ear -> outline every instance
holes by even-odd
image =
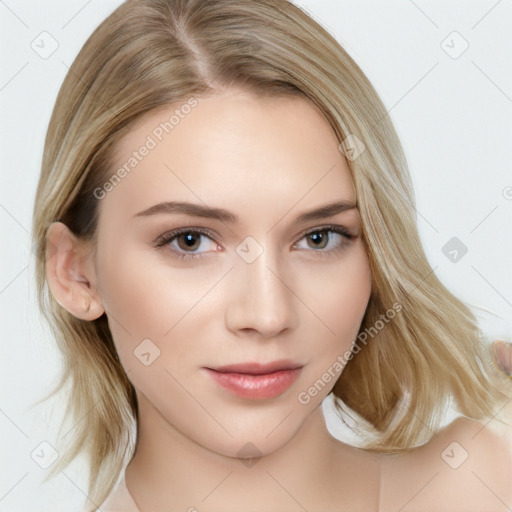
[[[500,370],[504,372],[507,376],[512,376],[512,344],[501,340],[495,340],[492,346],[492,354],[494,361]]]
[[[76,237],[64,223],[54,222],[49,226],[46,236],[46,278],[52,294],[58,303],[76,317],[85,320],[91,321],[101,316],[105,311],[103,304],[94,287],[95,279],[95,270],[91,244]]]

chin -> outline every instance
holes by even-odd
[[[270,455],[283,447],[292,440],[301,427],[303,421],[297,421],[297,417],[290,419],[295,415],[291,413],[290,418],[283,420],[289,413],[284,413],[278,418],[267,419],[263,422],[251,422],[251,425],[237,423],[237,425],[224,423],[228,433],[219,427],[214,434],[211,430],[196,432],[195,441],[204,448],[219,455],[236,458],[242,461]]]

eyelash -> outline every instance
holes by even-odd
[[[343,251],[350,242],[354,240],[356,236],[350,234],[347,229],[336,225],[320,226],[302,233],[298,241],[312,234],[326,232],[333,232],[340,235],[346,239],[341,242],[337,248],[328,251],[319,249],[319,250],[310,249],[322,256],[326,256]],[[179,228],[163,234],[156,239],[154,243],[158,249],[169,244],[181,235],[189,233],[194,234],[200,234],[210,238],[213,242],[215,235],[209,230],[204,228],[194,227],[189,227],[185,228]],[[175,250],[171,250],[176,258],[188,260],[203,257],[205,253],[180,252]]]

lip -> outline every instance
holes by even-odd
[[[223,366],[215,368],[204,368],[211,377],[223,388],[240,397],[248,399],[257,400],[272,398],[280,395],[290,388],[293,383],[297,378],[302,369],[303,365],[298,364],[287,360],[282,360],[264,364],[252,362]]]
[[[262,375],[284,370],[293,370],[303,366],[301,364],[288,360],[279,360],[267,363],[249,362],[227,365],[214,368],[208,368],[216,371],[226,373],[239,373],[253,375]]]

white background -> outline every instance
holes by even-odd
[[[403,0],[397,1],[299,0],[302,5],[339,40],[365,72],[386,104],[403,144],[415,185],[419,228],[432,267],[447,287],[469,304],[490,310],[478,318],[488,335],[510,339],[512,331],[512,234],[512,137],[512,38],[512,4],[508,1],[451,1]],[[83,467],[77,464],[45,485],[40,484],[46,473],[29,456],[42,440],[56,445],[63,401],[52,401],[31,407],[49,388],[59,372],[59,359],[48,330],[40,322],[36,308],[29,236],[34,195],[39,173],[44,136],[57,93],[68,67],[93,29],[121,2],[110,0],[25,1],[0,0],[1,66],[0,70],[1,150],[0,224],[2,244],[0,296],[2,356],[1,360],[0,433],[2,472],[0,478],[0,512],[79,510],[88,481]],[[30,47],[44,30],[58,42],[58,49],[45,60]],[[442,253],[443,245],[455,235],[469,248],[467,254],[455,264]],[[340,438],[343,432],[335,430],[335,418],[327,411],[329,426]],[[470,47],[457,58],[450,57],[462,47],[463,38]]]

